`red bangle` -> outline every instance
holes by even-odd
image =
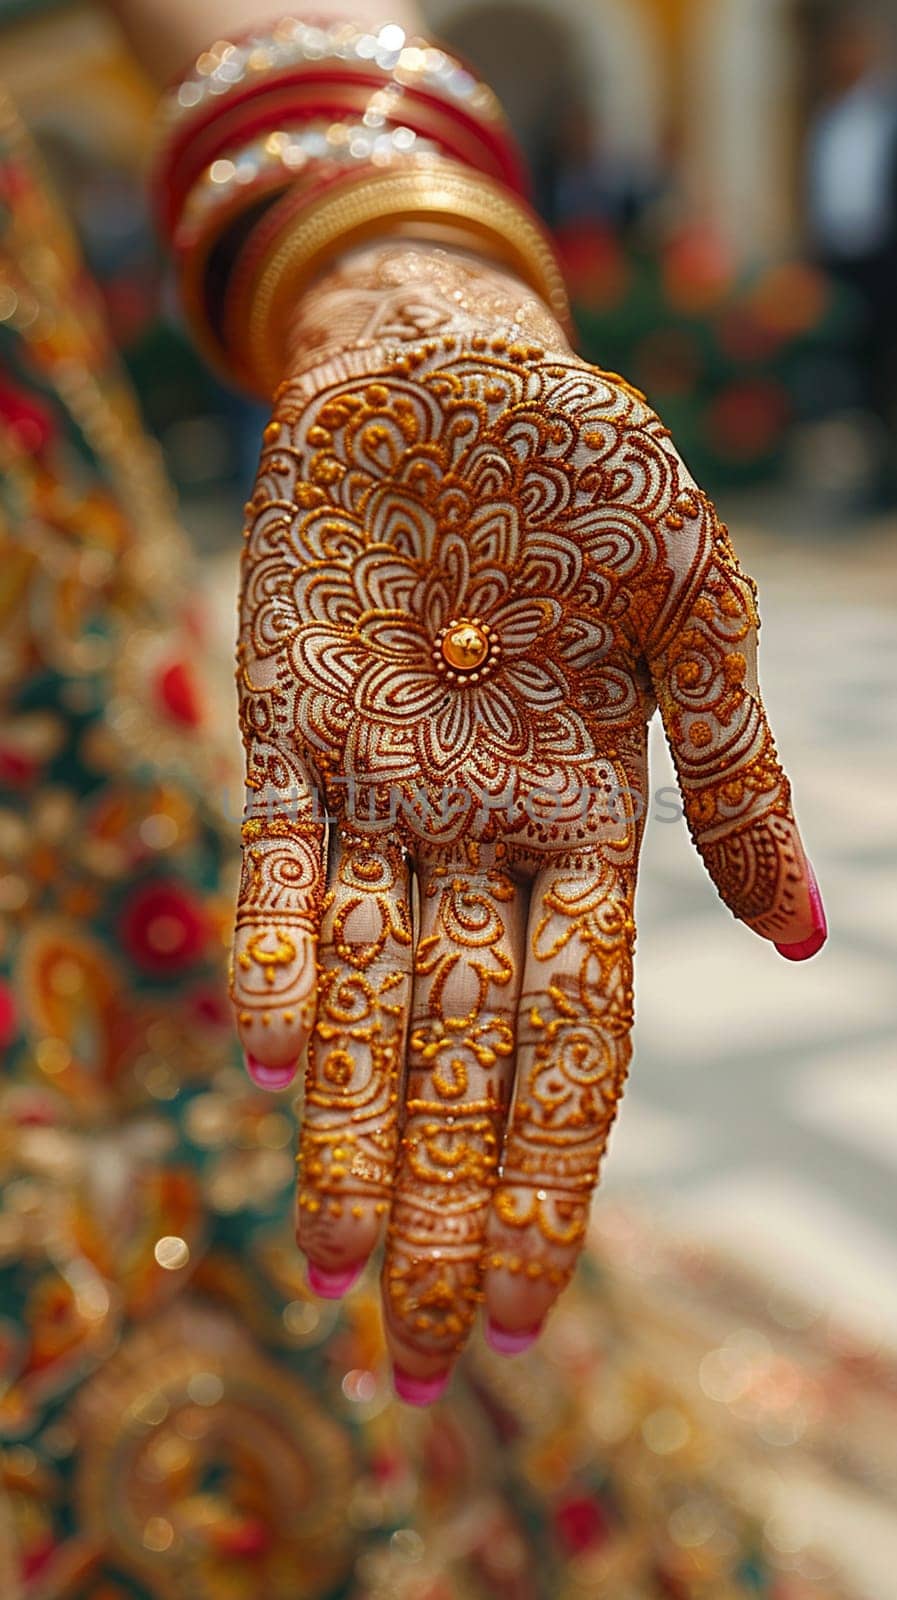
[[[212,109],[209,115],[166,151],[152,182],[153,203],[163,231],[171,238],[191,187],[212,161],[253,137],[278,128],[287,118],[295,122],[324,119],[340,122],[351,116],[363,116],[371,101],[369,78],[326,70],[311,72],[300,70],[254,86]],[[450,107],[420,90],[404,88],[391,95],[389,82],[380,82],[373,93],[388,94],[391,102],[386,120],[403,124],[419,135],[439,143],[447,155],[499,181],[526,198],[528,187],[522,163],[511,141],[455,107]]]
[[[372,99],[366,79],[332,72],[302,73],[263,84],[220,107],[190,134],[190,139],[167,151],[153,182],[153,202],[164,231],[171,238],[192,186],[211,163],[238,145],[289,122],[342,121],[351,116],[363,117]],[[439,143],[446,155],[496,180],[526,199],[528,188],[521,163],[509,139],[500,138],[468,115],[417,90],[399,90],[385,115],[390,123],[401,123],[423,137]],[[379,85],[375,93],[389,93],[389,86]]]
[[[394,146],[373,158],[365,154],[354,155],[346,145],[334,148],[327,156],[316,152],[295,166],[270,158],[244,181],[236,182],[236,164],[230,181],[213,187],[207,172],[191,192],[172,244],[182,302],[196,342],[211,364],[227,376],[247,381],[232,352],[226,351],[221,324],[225,312],[220,304],[216,313],[210,303],[208,274],[213,254],[235,224],[255,210],[263,212],[241,240],[228,285],[229,295],[235,278],[244,274],[244,265],[267,241],[268,218],[288,194],[297,206],[309,205],[334,183],[366,168],[376,173],[419,156],[440,156],[439,150],[421,140],[410,148]],[[237,161],[253,153],[251,149],[232,152]],[[292,130],[293,140],[301,143],[303,128]],[[291,134],[283,130],[282,137],[289,144]]]
[[[524,166],[494,94],[458,58],[421,41],[406,41],[403,29],[387,23],[376,34],[351,22],[321,28],[287,15],[260,37],[257,31],[236,41],[220,41],[201,54],[194,66],[164,97],[159,111],[160,137],[152,190],[161,228],[171,236],[189,191],[206,166],[238,144],[283,122],[327,115],[340,122],[354,112],[373,125],[400,120],[418,135],[437,142],[446,154],[527,197],[529,191]]]
[[[254,29],[229,40],[220,40],[201,53],[194,65],[170,85],[160,105],[159,116],[163,137],[170,138],[180,124],[192,124],[203,112],[204,102],[214,102],[250,83],[291,67],[341,61],[377,73],[400,85],[428,89],[450,103],[464,105],[483,121],[504,128],[507,122],[497,98],[462,58],[419,40],[407,40],[402,29],[387,23],[375,37],[369,27],[346,22],[325,24],[282,15],[260,34]],[[399,36],[385,40],[384,34]]]
[[[222,316],[222,344],[233,369],[247,387],[252,387],[253,379],[238,332],[258,266],[283,231],[284,225],[299,216],[315,202],[351,179],[345,170],[327,166],[308,176],[306,180],[284,193],[255,225],[240,254],[239,259],[229,279]]]
[[[210,235],[222,232],[239,213],[279,187],[296,186],[308,180],[314,171],[336,165],[360,166],[363,162],[377,168],[411,155],[442,153],[436,142],[418,137],[412,130],[401,124],[373,131],[354,121],[335,125],[327,121],[288,119],[284,124],[228,149],[226,160],[213,161],[194,184],[181,211],[171,243],[176,258],[182,259],[201,241],[208,242]]]

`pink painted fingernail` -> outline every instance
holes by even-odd
[[[430,1378],[422,1379],[409,1374],[395,1365],[393,1371],[393,1383],[396,1395],[407,1404],[424,1407],[438,1401],[444,1394],[448,1386],[450,1375],[448,1371]]]
[[[807,858],[806,863],[809,896],[813,915],[814,932],[805,940],[790,944],[776,944],[777,951],[787,960],[798,962],[807,960],[816,955],[826,942],[828,935],[827,921],[820,891],[813,867]]]
[[[244,1057],[247,1073],[257,1086],[268,1091],[277,1091],[285,1088],[292,1082],[297,1070],[298,1062],[278,1067],[269,1067],[260,1062],[249,1052],[245,1050]]]
[[[307,1267],[307,1280],[314,1293],[320,1297],[328,1299],[339,1299],[356,1283],[364,1268],[365,1263],[361,1262],[355,1266],[340,1272],[331,1272],[309,1263]]]
[[[542,1331],[542,1323],[531,1329],[515,1331],[508,1330],[488,1319],[485,1326],[485,1340],[498,1355],[512,1356],[522,1353],[534,1344]]]

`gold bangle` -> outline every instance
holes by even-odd
[[[207,221],[205,228],[197,230],[192,237],[178,239],[177,283],[181,309],[195,345],[209,366],[230,384],[245,382],[244,375],[236,370],[209,319],[206,298],[206,277],[212,252],[224,231],[243,213],[247,203],[246,195],[241,194],[228,204],[220,206]],[[278,182],[271,174],[266,185],[261,185],[252,193],[251,200],[258,201],[268,196],[275,204],[278,189],[282,192],[287,189],[290,179],[282,174]]]
[[[248,278],[241,283],[226,317],[226,342],[236,366],[262,397],[269,399],[283,376],[284,326],[289,306],[333,257],[374,237],[398,235],[454,245],[478,253],[515,272],[545,303],[567,332],[571,326],[569,305],[563,277],[547,233],[527,207],[503,187],[440,158],[421,157],[405,170],[376,172],[338,184],[298,215],[289,214]]]

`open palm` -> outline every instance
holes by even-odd
[[[573,356],[455,319],[452,329],[368,342],[297,377],[280,393],[250,507],[244,563],[239,679],[248,791],[233,981],[238,1023],[257,1081],[282,1086],[308,1043],[297,1231],[321,1291],[341,1293],[366,1259],[388,1217],[383,1283],[387,1332],[398,1368],[418,1379],[445,1372],[462,1346],[484,1295],[495,1345],[512,1352],[537,1327],[573,1269],[630,1055],[635,880],[648,792],[646,725],[659,702],[679,772],[685,816],[723,898],[756,931],[788,947],[812,934],[816,894],[757,689],[754,590],[738,569],[726,533],[640,394]]]

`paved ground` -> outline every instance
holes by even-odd
[[[897,736],[897,523],[850,542],[777,539],[732,519],[739,553],[762,587],[761,674],[767,705],[795,790],[798,816],[824,892],[832,935],[825,950],[807,966],[791,965],[732,921],[709,884],[682,825],[655,825],[648,834],[641,876],[635,1070],[606,1164],[603,1194],[649,1210],[664,1228],[722,1249],[803,1297],[830,1321],[897,1355]],[[832,1553],[866,1600],[893,1600],[897,1545],[897,1508],[837,1481],[782,1485],[781,1512],[812,1543]],[[659,730],[655,729],[654,786],[672,781],[670,761]]]
[[[748,526],[734,528],[739,553],[762,587],[761,678],[780,749],[793,781],[798,815],[824,893],[832,935],[825,950],[807,966],[790,964],[731,920],[705,875],[682,826],[655,824],[646,841],[639,909],[636,1050],[633,1078],[605,1171],[608,1191],[626,1191],[787,1277],[796,1287],[897,1348],[897,677],[897,528],[871,531],[857,543],[778,542]],[[662,736],[655,728],[654,786],[674,780]]]

